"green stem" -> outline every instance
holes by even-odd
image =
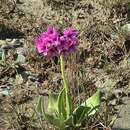
[[[72,112],[72,103],[71,96],[69,94],[69,86],[68,81],[65,75],[65,69],[64,65],[65,67],[64,62],[64,58],[62,54],[60,57],[60,59],[61,71],[64,85],[65,93],[66,102],[66,106],[67,118],[69,118],[69,117]]]
[[[62,54],[60,57],[60,63],[62,76],[64,85],[66,92],[68,92],[68,82],[65,75],[65,71],[64,58]]]

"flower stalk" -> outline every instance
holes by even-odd
[[[69,118],[72,113],[72,108],[73,110],[72,106],[72,102],[71,97],[69,91],[69,85],[67,77],[66,79],[65,70],[64,57],[65,56],[61,55],[60,58],[61,72],[63,81],[63,85],[65,90],[65,96],[66,102],[66,106],[67,120]]]
[[[68,83],[68,82],[65,75],[65,70],[64,57],[63,55],[60,56],[60,60],[61,72],[64,86],[66,92],[68,93],[69,89],[68,86],[69,88]]]

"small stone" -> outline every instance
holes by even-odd
[[[26,48],[21,47],[17,49],[17,54],[27,55],[27,48]]]
[[[126,95],[123,91],[122,89],[117,89],[113,91],[113,95],[114,94],[116,98],[120,98],[124,96],[125,95]]]
[[[20,39],[13,39],[11,42],[11,43],[14,47],[21,46],[22,45],[22,41],[21,43]]]
[[[31,76],[28,76],[28,80],[29,79],[33,82],[39,81],[37,80],[39,79],[35,76],[33,75],[29,75]]]
[[[7,42],[11,42],[13,40],[11,39],[6,39]]]
[[[117,105],[117,100],[115,99],[112,100],[108,103],[113,106]]]
[[[4,40],[0,40],[0,46],[5,45],[6,45],[6,41]]]
[[[20,75],[16,75],[15,82],[18,86],[19,83],[19,85],[23,83],[23,79],[21,75],[19,74]]]

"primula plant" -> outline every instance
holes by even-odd
[[[99,90],[91,97],[84,102],[82,103],[76,108],[73,107],[72,99],[70,93],[70,88],[68,80],[65,73],[64,61],[65,57],[69,55],[71,53],[75,52],[78,45],[78,33],[75,29],[69,28],[65,30],[62,34],[57,31],[54,27],[48,27],[48,31],[41,34],[35,40],[37,51],[41,54],[42,54],[47,58],[52,58],[56,56],[60,58],[61,73],[63,81],[63,87],[59,93],[60,94],[53,94],[53,93],[49,95],[48,104],[48,106],[45,111],[44,102],[44,97],[40,95],[37,107],[37,111],[40,116],[53,125],[54,125],[55,129],[60,130],[64,130],[68,129],[75,130],[75,129],[80,127],[83,120],[95,114],[99,108],[100,104],[100,92]]]

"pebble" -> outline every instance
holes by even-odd
[[[6,40],[7,42],[11,42],[13,40],[8,38]]]
[[[12,39],[0,40],[0,45],[2,49],[11,49],[23,46],[23,44],[25,40],[26,39],[20,38],[22,39]]]
[[[0,46],[7,44],[6,43],[6,41],[4,40],[0,40]]]

